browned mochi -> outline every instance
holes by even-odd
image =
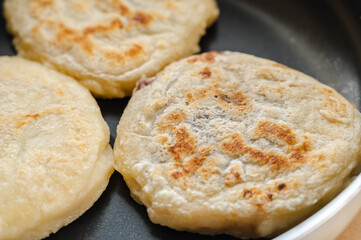
[[[153,78],[141,80],[120,121],[115,146],[115,168],[121,172],[131,191],[133,198],[146,206],[150,219],[154,222],[177,229],[208,234],[226,233],[239,237],[255,237],[272,236],[299,222],[332,198],[340,189],[352,170],[359,162],[361,115],[357,109],[334,90],[301,73],[271,61],[244,54],[231,52],[210,52],[188,58],[172,64]]]
[[[218,16],[218,10],[215,0],[72,0],[5,0],[4,7],[8,29],[15,36],[14,45],[21,56],[46,63],[59,70],[77,79],[93,93],[102,97],[122,97],[130,95],[135,84],[142,76],[152,76],[171,62],[199,51],[198,43],[205,30]]]
[[[58,72],[49,69],[37,63],[17,57],[11,57],[1,56],[0,61],[0,240],[29,240],[45,238],[76,219],[92,206],[105,189],[114,170],[113,165],[113,152],[109,143],[109,129],[101,114],[99,107],[89,91],[73,79]],[[42,1],[45,5],[48,1]]]

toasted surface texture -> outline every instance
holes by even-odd
[[[116,168],[123,176],[135,200],[146,206],[150,219],[154,222],[177,229],[210,234],[225,233],[240,237],[258,237],[274,235],[301,220],[336,194],[351,171],[359,162],[361,115],[358,110],[334,90],[301,73],[274,62],[244,54],[229,52],[211,52],[184,59],[170,65],[155,77],[139,82],[118,126],[114,151]]]
[[[22,59],[18,57],[0,57],[0,193],[0,239],[41,239],[77,218],[95,202],[106,187],[113,170],[113,154],[109,144],[109,129],[102,117],[98,106],[88,90],[73,79],[57,72],[45,68],[37,63]]]
[[[59,70],[74,77],[96,95],[109,98],[130,95],[135,83],[143,76],[151,76],[173,61],[199,51],[198,41],[205,32],[206,27],[212,23],[218,17],[218,10],[215,0],[71,0],[5,0],[4,7],[9,31],[15,36],[14,44],[21,56],[48,63]]]

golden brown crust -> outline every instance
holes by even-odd
[[[66,1],[58,0],[6,0],[4,4],[5,16],[7,20],[8,28],[15,38],[14,43],[20,55],[27,58],[47,63],[53,67],[72,76],[78,80],[95,94],[102,97],[123,97],[131,94],[136,82],[145,76],[149,77],[155,74],[165,66],[173,61],[199,51],[198,43],[207,26],[215,21],[218,15],[218,11],[215,0],[179,0],[175,1],[165,0],[132,1],[128,0],[70,0]]]
[[[65,226],[85,212],[99,197],[106,187],[113,170],[113,156],[109,141],[109,129],[102,117],[98,105],[87,89],[69,77],[46,68],[40,64],[16,57],[0,57],[0,64],[0,191],[7,194],[0,194],[0,239],[41,239]]]
[[[122,173],[135,198],[144,204],[152,221],[177,229],[211,234],[226,233],[239,237],[259,237],[272,235],[300,221],[331,198],[340,188],[353,167],[359,164],[359,150],[361,135],[361,115],[356,108],[335,91],[308,76],[276,63],[244,54],[228,52],[210,52],[188,58],[172,64],[155,77],[140,83],[124,113],[118,127],[118,133],[115,145],[115,162],[117,170]]]

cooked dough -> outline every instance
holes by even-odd
[[[45,68],[39,64],[16,57],[0,57],[0,232],[0,239],[38,239],[43,238],[74,220],[87,210],[99,197],[106,187],[113,170],[113,154],[109,144],[109,130],[101,115],[99,107],[87,89],[71,78]]]
[[[211,52],[188,58],[172,64],[153,78],[140,81],[119,123],[115,145],[115,167],[123,176],[135,200],[145,205],[152,221],[175,229],[210,234],[226,233],[239,237],[260,237],[274,235],[298,222],[326,202],[338,192],[350,173],[359,163],[361,116],[358,110],[334,90],[301,73],[271,61],[240,53],[224,52]]]
[[[9,31],[15,35],[14,45],[21,56],[39,61],[48,63],[57,69],[76,78],[93,93],[98,96],[109,98],[130,95],[135,83],[143,76],[152,76],[173,61],[199,51],[198,41],[205,32],[206,27],[212,23],[218,16],[218,10],[215,0],[66,0],[6,0],[4,6]]]

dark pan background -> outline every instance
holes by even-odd
[[[206,35],[201,42],[202,51],[217,50],[228,50],[239,51],[271,59],[310,75],[334,88],[360,109],[361,103],[360,94],[361,72],[361,0],[224,0],[218,0],[221,13],[219,20],[208,30]],[[78,219],[49,237],[48,240],[72,239],[173,239],[234,239],[224,235],[213,237],[176,231],[159,225],[152,224],[148,219],[145,208],[134,202],[120,174],[114,173],[106,190],[94,206]],[[104,100],[97,99],[103,114],[111,130],[111,145],[116,137],[116,126],[129,99]],[[4,19],[0,17],[0,55],[14,55],[15,51],[11,44],[11,38],[6,32]]]

